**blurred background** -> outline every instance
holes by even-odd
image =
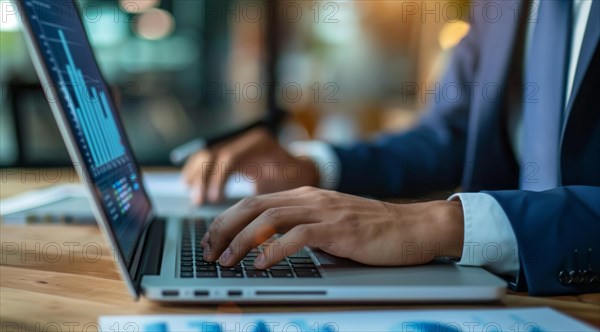
[[[293,140],[319,139],[340,144],[371,137],[379,132],[403,130],[414,123],[428,100],[453,48],[469,30],[467,1],[413,1],[391,0],[345,1],[281,0],[277,1],[193,0],[96,0],[79,2],[83,19],[102,70],[113,91],[132,145],[140,162],[148,166],[169,166],[169,151],[195,137],[209,137],[266,116],[278,108],[293,114],[281,129],[280,138],[284,144]],[[25,46],[15,5],[7,0],[0,0],[0,79],[2,83],[0,106],[0,163],[2,167],[48,167],[69,165],[69,159]]]

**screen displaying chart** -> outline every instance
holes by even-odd
[[[103,91],[99,92],[95,86],[89,86],[84,77],[80,68],[75,65],[69,46],[62,29],[58,29],[57,31],[68,62],[63,70],[68,74],[69,82],[61,82],[62,89],[74,91],[75,96],[75,100],[70,100],[70,108],[75,110],[77,121],[85,139],[89,143],[88,150],[91,152],[92,164],[95,168],[105,165],[125,155],[125,149],[121,141],[121,138],[106,95]],[[66,97],[70,99],[72,95],[66,91]]]
[[[76,7],[74,1],[38,0],[23,0],[21,8],[25,20],[31,31],[43,65],[51,79],[44,88],[50,104],[60,105],[59,111],[64,113],[77,149],[85,164],[75,167],[85,167],[90,178],[83,181],[91,181],[95,188],[95,196],[101,200],[102,207],[118,240],[124,257],[129,260],[135,243],[141,232],[151,205],[139,181],[136,164],[128,147],[125,135],[109,91],[96,62]],[[55,91],[58,96],[54,101],[48,91]]]

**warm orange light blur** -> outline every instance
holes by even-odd
[[[447,50],[455,46],[466,36],[470,29],[470,25],[465,21],[459,20],[459,21],[447,23],[445,24],[440,32],[439,37],[439,43],[442,50]]]

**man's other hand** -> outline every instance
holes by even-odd
[[[236,173],[256,184],[256,189],[259,194],[269,193],[297,188],[303,186],[317,186],[319,179],[318,169],[310,159],[293,157],[287,151],[283,149],[268,131],[262,128],[258,128],[209,149],[201,151],[190,157],[183,170],[183,177],[191,189],[191,199],[194,204],[218,203],[223,201],[225,185],[229,177]]]
[[[364,264],[380,266],[396,266],[425,264],[440,256],[461,257],[463,244],[463,215],[461,203],[442,201],[404,205],[388,203],[309,187],[303,187],[294,190],[244,199],[217,217],[202,240],[205,252],[204,258],[209,261],[218,261],[225,266],[232,266],[246,256],[248,252],[276,234],[284,234],[267,244],[264,252],[255,259],[255,268],[266,269],[306,246],[318,249],[333,255],[351,259]]]

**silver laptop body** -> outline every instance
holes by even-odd
[[[98,67],[74,1],[36,0],[17,0],[25,37],[35,67],[72,160],[87,190],[95,218],[109,244],[115,248],[118,268],[132,296],[136,298],[142,295],[154,301],[216,303],[220,302],[281,303],[316,302],[426,302],[441,301],[466,302],[497,301],[505,292],[506,282],[480,268],[457,266],[451,262],[440,261],[424,266],[396,268],[369,267],[305,248],[266,272],[252,269],[253,252],[234,268],[226,268],[201,260],[202,250],[197,242],[219,210],[204,207],[186,216],[157,216],[142,182],[142,175],[130,147],[113,100]]]

